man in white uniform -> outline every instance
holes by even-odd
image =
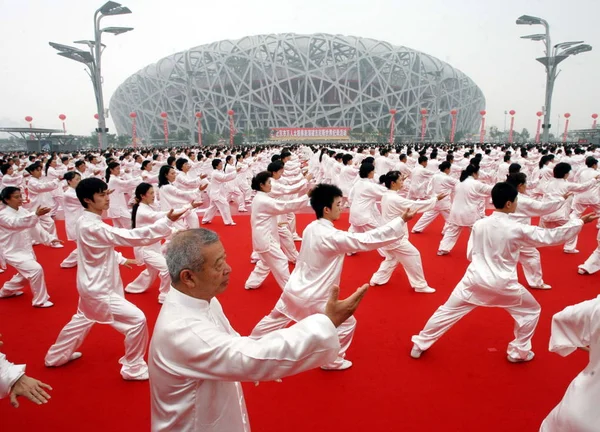
[[[167,296],[156,323],[150,349],[149,357],[153,431],[195,432],[200,431],[223,432],[250,432],[250,426],[240,381],[270,381],[311,369],[334,360],[340,347],[335,328],[351,317],[368,288],[364,285],[345,301],[338,301],[339,288],[335,286],[323,314],[313,314],[290,328],[273,332],[258,340],[240,336],[230,325],[216,296],[224,292],[228,285],[231,268],[227,263],[225,251],[216,233],[204,228],[177,233],[168,246],[166,259],[173,285]]]
[[[504,308],[515,319],[515,340],[509,343],[507,352],[509,361],[514,363],[530,361],[535,357],[530,345],[541,311],[540,306],[533,296],[518,282],[516,267],[522,247],[541,247],[561,244],[580,232],[583,224],[596,219],[594,215],[586,215],[579,219],[573,219],[561,227],[549,229],[519,223],[508,217],[517,210],[518,192],[513,186],[506,183],[497,183],[492,190],[492,200],[496,209],[490,216],[475,222],[468,244],[467,257],[471,262],[463,278],[456,287],[445,304],[436,311],[419,334],[412,337],[413,347],[411,353],[412,358],[418,358],[438,340],[447,331],[463,317],[478,306]]]

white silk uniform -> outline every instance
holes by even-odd
[[[170,288],[171,280],[165,259],[162,253],[160,240],[150,245],[134,247],[134,256],[137,261],[146,265],[146,270],[142,271],[137,278],[125,287],[125,292],[134,294],[146,292],[153,283],[157,276],[160,278],[159,294],[158,299],[159,303],[163,303]],[[149,226],[166,217],[167,212],[162,211],[158,211],[151,205],[140,203],[137,210],[136,217],[136,228]],[[177,212],[184,209],[176,209]],[[190,209],[189,204],[186,208]]]
[[[455,195],[445,229],[444,236],[441,241],[438,249],[441,251],[450,252],[455,245],[459,237],[463,227],[472,227],[475,222],[484,216],[484,207],[483,200],[490,196],[493,186],[484,184],[470,176],[460,183],[455,187]]]
[[[252,331],[251,337],[259,338],[275,330],[283,328],[292,321],[298,322],[314,313],[323,313],[333,285],[339,285],[344,259],[347,253],[373,250],[388,245],[401,237],[405,224],[400,217],[377,229],[362,233],[350,233],[336,229],[332,222],[322,218],[312,222],[305,228],[299,258],[282,295],[269,315],[264,317]],[[343,363],[345,354],[351,343],[356,325],[356,319],[352,316],[337,328],[341,347],[336,360],[325,366],[330,369],[339,368]]]
[[[65,229],[68,240],[75,242],[77,237],[76,232],[77,222],[79,218],[84,212],[84,208],[77,197],[75,188],[69,187],[63,197],[63,206],[65,218]],[[76,243],[75,244],[75,248],[65,260],[59,265],[63,268],[71,268],[76,266],[78,253]]]
[[[372,276],[370,281],[371,285],[382,285],[388,282],[397,266],[402,263],[410,284],[413,289],[417,289],[429,288],[424,276],[421,257],[419,252],[415,246],[410,243],[408,230],[406,225],[404,225],[402,238],[393,243],[381,248],[385,258],[376,272]],[[423,201],[415,201],[404,198],[397,193],[397,191],[388,190],[383,196],[381,204],[383,221],[387,223],[401,216],[408,208],[419,213],[433,208],[437,202],[437,198],[433,198]]]
[[[522,247],[536,247],[557,245],[562,243],[581,230],[584,222],[579,219],[574,219],[561,227],[549,230],[534,226],[518,223],[510,219],[507,214],[496,211],[491,215],[478,221],[473,226],[468,245],[467,258],[471,261],[462,279],[455,288],[444,305],[440,306],[429,320],[419,335],[411,337],[413,342],[421,351],[427,350],[447,331],[463,317],[478,306],[504,308],[515,320],[515,339],[509,343],[507,353],[514,360],[525,360],[531,350],[531,340],[538,322],[541,309],[534,297],[518,282],[516,267]]]
[[[7,360],[5,354],[0,352],[0,399],[6,397],[10,392],[13,386],[25,373],[25,365],[16,365]]]
[[[151,431],[196,432],[251,432],[246,406],[240,381],[270,381],[299,373],[322,365],[334,360],[340,348],[335,328],[326,316],[318,314],[308,317],[292,327],[270,333],[258,340],[240,336],[231,326],[216,298],[206,301],[188,296],[172,288],[159,314],[151,341],[149,358],[152,423]]]
[[[131,226],[131,215],[129,211],[125,194],[130,192],[132,188],[134,188],[141,182],[141,178],[126,179],[111,175],[108,182],[108,189],[114,191],[110,196],[110,204],[107,212],[107,216],[112,219],[113,223],[116,227],[129,229]]]
[[[276,200],[263,192],[258,192],[252,201],[251,219],[253,251],[260,257],[254,269],[245,283],[245,289],[255,289],[261,286],[271,271],[279,286],[283,289],[290,276],[287,256],[281,250],[279,239],[277,216],[296,211],[306,207],[309,203],[309,199],[306,195],[302,197],[287,201]]]
[[[162,211],[167,212],[173,209],[182,208],[199,199],[200,195],[197,191],[187,190],[180,189],[173,184],[166,184],[159,187],[160,199],[160,207]],[[199,222],[197,213],[195,211],[191,211],[176,222],[176,226],[182,229],[187,228],[192,229],[199,228]]]
[[[52,241],[56,239],[43,229],[40,222],[40,217],[22,207],[17,210],[7,206],[0,210],[0,252],[5,263],[15,268],[17,272],[13,278],[6,282],[0,290],[0,298],[9,297],[22,290],[26,279],[29,283],[33,295],[32,306],[40,306],[49,300],[42,266],[38,263],[32,245],[33,241],[50,245]]]
[[[429,197],[430,183],[434,174],[435,173],[419,164],[413,169],[410,179],[410,185],[408,194],[408,198],[413,200],[420,199],[426,199]]]
[[[34,212],[40,207],[54,208],[55,204],[51,192],[57,189],[61,183],[57,180],[46,182],[34,177],[30,177],[27,185],[28,195],[30,201],[29,208]],[[52,237],[57,238],[57,233],[54,220],[51,218],[51,213],[47,213],[39,218],[39,223]]]
[[[384,187],[375,183],[367,178],[359,178],[355,183],[352,189],[350,197],[350,210],[349,221],[354,232],[365,232],[381,226],[383,221],[380,213],[377,208],[376,203],[381,200],[387,189]]]
[[[447,221],[450,215],[451,201],[451,195],[453,194],[455,187],[459,184],[458,180],[441,172],[434,175],[431,181],[432,192],[436,197],[441,194],[448,195],[441,200],[436,201],[435,207],[431,210],[425,211],[413,227],[412,232],[421,233],[428,226],[441,214],[444,220]]]
[[[210,204],[205,213],[202,220],[202,223],[210,223],[218,211],[220,213],[225,225],[231,225],[233,222],[229,205],[227,198],[227,191],[226,184],[235,180],[237,174],[236,170],[226,174],[214,168],[210,176],[210,185],[208,188],[208,193],[210,200]]]
[[[600,375],[598,371],[600,367],[600,359],[598,355],[600,351],[600,296],[595,299],[590,300],[568,307],[553,316],[549,349],[564,357],[574,352],[579,347],[590,347],[589,362],[584,369],[570,384],[562,400],[551,412],[541,425],[540,432],[598,432],[600,425],[600,412],[597,405],[600,400]]]
[[[73,354],[82,343],[95,323],[108,324],[125,336],[125,354],[119,361],[122,365],[121,374],[124,379],[137,379],[147,374],[147,366],[143,358],[146,351],[148,336],[146,318],[142,311],[124,298],[124,292],[117,261],[118,256],[114,249],[115,246],[127,246],[131,247],[149,245],[171,235],[172,222],[165,218],[150,226],[130,230],[113,227],[103,222],[100,216],[85,210],[78,222],[77,231],[78,254],[77,285],[79,296],[78,310],[69,323],[64,327],[46,355],[45,362],[46,366],[59,366],[68,362]]]

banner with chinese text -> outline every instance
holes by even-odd
[[[270,138],[272,140],[348,140],[350,137],[350,128],[342,127],[328,127],[324,128],[272,128]]]

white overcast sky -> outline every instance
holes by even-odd
[[[320,32],[374,38],[428,53],[463,71],[481,88],[487,100],[488,124],[504,129],[505,110],[515,109],[517,113],[515,128],[534,130],[536,122],[535,112],[543,105],[545,82],[544,67],[533,59],[543,56],[543,43],[518,39],[522,35],[543,32],[542,26],[516,26],[515,19],[522,14],[544,17],[551,24],[552,43],[582,39],[594,47],[593,51],[569,58],[564,62],[555,89],[552,110],[552,132],[556,132],[557,114],[572,113],[571,124],[574,128],[591,128],[591,113],[600,112],[600,30],[598,26],[600,0],[304,0],[291,2],[284,0],[227,0],[201,1],[179,0],[122,0],[134,12],[130,15],[104,18],[104,25],[134,27],[135,31],[119,36],[105,35],[103,40],[108,46],[103,55],[105,102],[107,108],[113,91],[128,77],[145,66],[173,53],[210,42],[258,34],[291,32],[304,34]],[[28,126],[23,117],[32,115],[36,127],[60,128],[59,113],[67,115],[67,128],[70,133],[87,134],[96,127],[93,115],[96,111],[92,87],[83,65],[61,57],[48,45],[48,41],[69,44],[78,39],[93,39],[93,12],[103,4],[104,0],[0,0],[0,126]],[[111,133],[115,129],[109,119]]]

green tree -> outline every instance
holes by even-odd
[[[238,146],[243,145],[244,141],[244,137],[243,133],[239,132],[234,135],[234,139],[233,142],[234,146]]]
[[[525,142],[529,141],[530,137],[530,135],[529,131],[525,128],[523,128],[520,134],[522,140]]]

